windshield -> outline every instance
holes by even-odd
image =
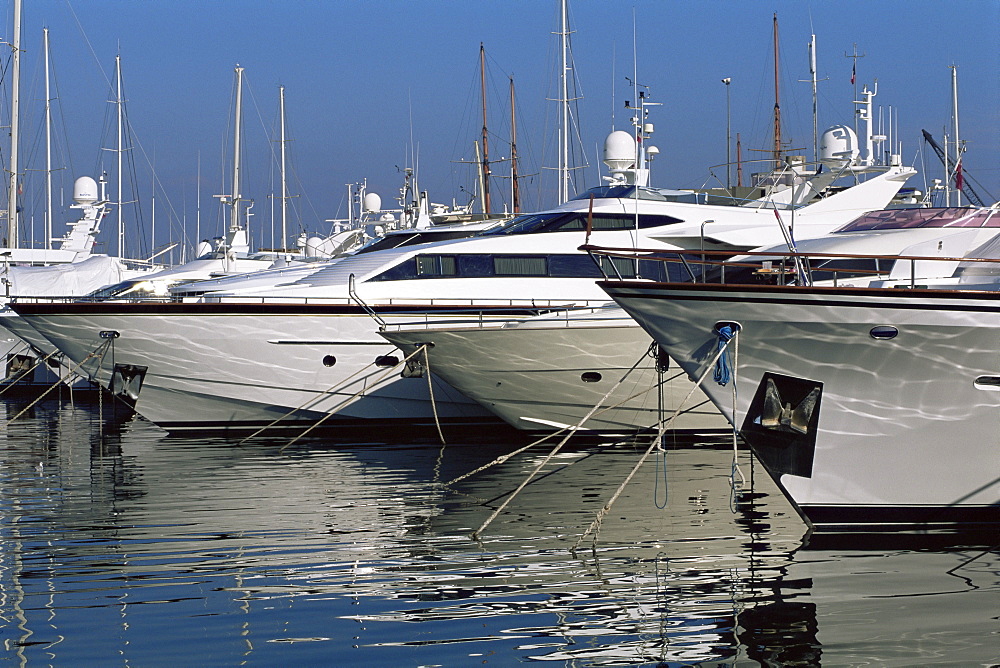
[[[925,228],[964,227],[972,228],[979,227],[1000,227],[1000,218],[994,210],[952,207],[950,208],[925,208],[884,210],[867,213],[838,230],[838,232],[853,232],[883,230]]]

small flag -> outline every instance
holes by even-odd
[[[956,164],[955,175],[955,185],[956,189],[961,190],[964,184],[964,178],[963,173],[962,166],[961,162]]]
[[[851,81],[852,85],[855,84],[856,78],[856,63],[852,66],[852,70]]]

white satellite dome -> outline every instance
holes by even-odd
[[[612,171],[628,169],[634,165],[636,146],[635,139],[626,131],[615,131],[607,136],[604,145],[604,154],[603,161]]]
[[[319,256],[319,250],[322,245],[324,240],[317,236],[311,236],[307,238],[305,246],[305,255],[308,257],[315,257]]]
[[[74,181],[73,199],[78,204],[91,204],[99,200],[97,181],[88,176],[81,176]]]
[[[826,130],[821,137],[819,149],[820,153],[820,160],[825,163],[853,162],[859,156],[859,150],[857,137],[853,129],[845,125],[836,125]]]
[[[369,212],[376,212],[381,211],[381,199],[379,195],[375,193],[368,193],[364,195],[363,206],[364,211]]]

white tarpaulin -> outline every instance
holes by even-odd
[[[0,270],[0,285],[3,289],[1,294],[13,297],[48,296],[54,297],[73,296],[81,296],[103,287],[120,282],[126,269],[118,259],[102,255],[96,255],[80,262],[47,266],[9,266]]]

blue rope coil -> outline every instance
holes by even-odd
[[[732,376],[732,372],[729,357],[729,352],[725,351],[719,357],[716,362],[713,379],[720,385],[724,386],[728,384]],[[715,327],[714,332],[718,338],[717,350],[723,350],[739,330],[739,326],[733,323]]]

